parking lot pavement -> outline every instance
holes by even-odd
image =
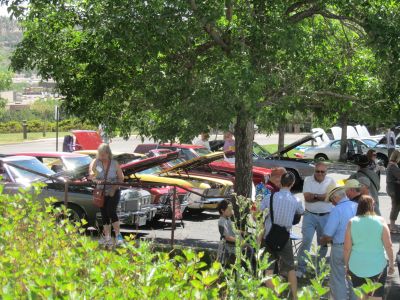
[[[20,152],[45,151],[56,151],[56,139],[46,139],[44,140],[31,141],[22,143],[5,145],[0,145],[0,154],[4,154],[16,152],[17,149]],[[110,144],[113,151],[124,152],[133,152],[137,145],[142,143],[141,137],[137,136],[131,136],[127,141],[122,138],[113,138],[111,144]],[[274,134],[270,135],[260,134],[255,134],[255,141],[262,145],[269,144],[278,144],[278,135]],[[285,134],[285,143],[289,144],[303,137],[306,134]],[[62,149],[63,137],[60,137],[58,142],[59,146],[58,148],[60,152]],[[144,139],[144,143],[154,143],[154,141],[148,138]],[[214,135],[209,139],[211,140],[216,139]],[[217,136],[218,139],[222,139],[222,136]]]
[[[189,216],[184,219],[184,228],[177,221],[177,227],[174,233],[175,237],[175,243],[181,245],[205,248],[217,249],[219,238],[218,225],[217,225],[219,216],[217,212],[205,212],[196,216]],[[161,221],[152,227],[142,228],[138,231],[141,237],[163,243],[169,243],[171,236],[171,221],[167,220],[164,227]],[[395,275],[388,278],[386,291],[387,295],[386,299],[391,300],[400,300],[400,278],[397,269]],[[384,174],[381,178],[380,206],[383,217],[388,221],[391,205],[389,196],[385,192],[386,182],[385,184],[386,177]],[[336,169],[340,169],[341,173],[332,172],[332,167],[329,175],[337,181],[343,179],[348,178],[351,173],[354,172],[354,167],[349,166],[345,167],[339,165]],[[400,235],[392,235],[393,247],[395,254],[399,249]],[[301,236],[301,224],[294,227],[294,233]],[[302,192],[296,192],[297,196],[303,200]],[[316,245],[316,238],[313,243]]]

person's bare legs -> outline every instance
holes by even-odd
[[[110,239],[111,237],[111,225],[104,225],[103,228],[104,237],[107,239]]]
[[[296,275],[295,270],[292,270],[288,272],[288,282],[289,282],[292,294],[292,299],[296,300],[297,298],[297,279]]]
[[[121,222],[117,221],[112,224],[114,229],[115,235],[116,238],[120,233],[120,223]]]
[[[270,288],[270,289],[274,290],[274,286],[272,282],[273,272],[272,270],[267,270],[266,273],[267,277],[269,277],[272,279],[268,279],[265,283],[266,287]]]

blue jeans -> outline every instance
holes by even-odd
[[[332,299],[337,300],[344,300],[351,299],[349,300],[357,299],[353,291],[351,282],[347,276],[345,269],[344,263],[343,250],[343,245],[332,245],[331,254],[330,265],[331,269],[329,283],[331,290],[331,295]]]
[[[319,216],[306,211],[303,216],[302,231],[302,242],[301,246],[299,250],[298,259],[298,270],[304,273],[306,272],[306,268],[307,264],[306,261],[307,257],[305,253],[306,251],[310,251],[313,239],[315,232],[317,233],[317,241],[320,246],[320,238],[323,234],[323,230],[327,221],[329,217],[329,213],[323,216]],[[327,253],[327,247],[321,247],[319,253],[319,257],[325,257]]]

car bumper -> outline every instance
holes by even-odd
[[[199,196],[194,194],[190,194],[188,198],[188,205],[187,207],[191,209],[206,209],[213,210],[217,209],[218,204],[226,198],[208,198]]]
[[[148,219],[147,216],[147,212],[145,211],[138,211],[136,212],[117,212],[118,217],[121,224],[138,226],[142,226],[146,225]],[[96,216],[99,223],[102,224],[102,220],[101,213],[98,213]]]

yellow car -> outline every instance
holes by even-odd
[[[216,159],[220,159],[220,155],[213,154],[208,157],[200,157],[187,161],[181,162],[173,167],[163,169],[166,163],[176,159],[177,153],[168,153],[168,154],[135,161],[121,166],[125,174],[134,179],[138,179],[144,182],[155,182],[167,185],[177,185],[186,188],[190,188],[188,199],[188,208],[193,210],[216,209],[219,202],[230,196],[233,190],[233,183],[230,177],[204,172],[188,172],[196,166],[207,164]],[[195,192],[202,195],[193,194]]]

